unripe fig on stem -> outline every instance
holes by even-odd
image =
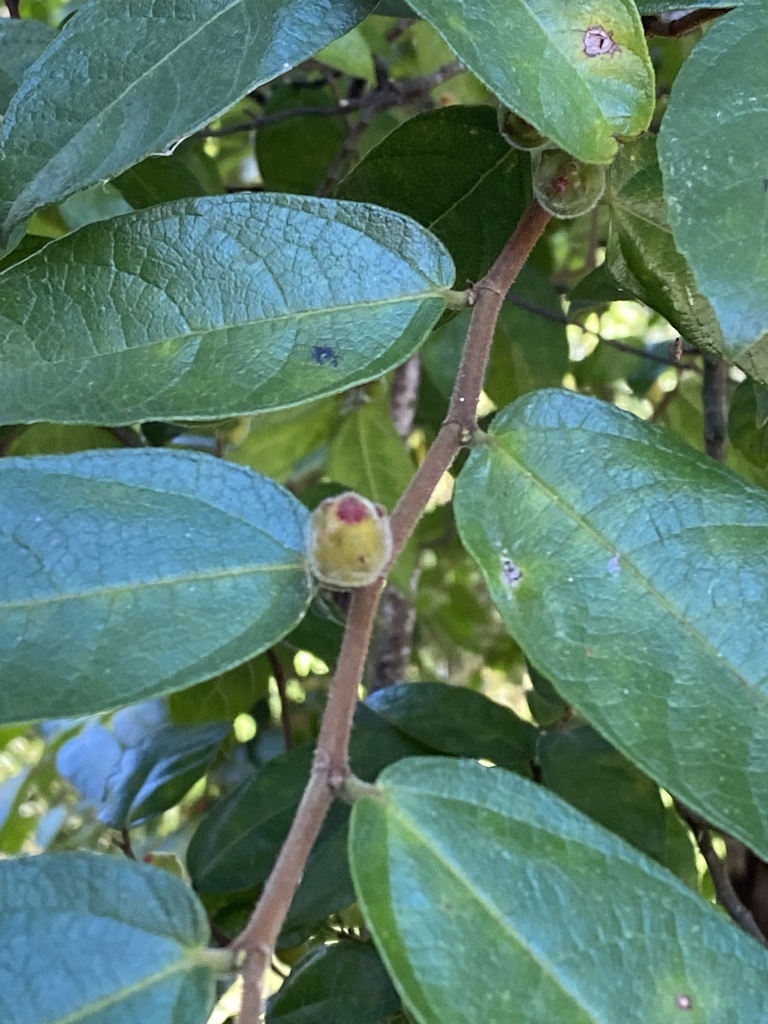
[[[547,148],[534,154],[532,162],[534,195],[541,206],[555,218],[574,218],[592,210],[603,195],[606,184],[606,174],[604,166],[584,163],[561,149]]]
[[[346,590],[369,585],[382,575],[392,556],[393,543],[389,516],[385,508],[354,492],[345,492],[321,502],[312,514],[309,527],[307,556],[311,572],[322,585],[337,590]]]
[[[530,123],[509,109],[503,106],[498,107],[498,125],[500,133],[506,142],[514,148],[526,151],[535,150],[545,145],[549,140],[543,135]]]

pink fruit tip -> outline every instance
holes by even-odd
[[[347,494],[341,498],[337,507],[337,518],[343,522],[352,524],[361,522],[368,518],[370,514],[367,505],[357,496],[353,494]]]

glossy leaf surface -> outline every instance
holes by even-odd
[[[539,1024],[543,1021],[575,1024],[675,1024],[688,1017],[702,1024],[752,1024],[762,1016],[768,953],[672,875],[540,787],[503,770],[484,768],[475,763],[420,758],[406,760],[386,770],[376,783],[381,795],[358,799],[352,813],[350,852],[354,881],[366,920],[393,980],[419,1024],[477,1024]]]
[[[293,627],[308,605],[313,590],[303,561],[307,512],[295,498],[268,479],[210,457],[155,450],[131,450],[0,461],[0,691],[0,722],[89,713],[181,688],[216,674],[268,647]]]
[[[6,18],[0,20],[0,114],[4,113],[12,97],[17,90],[27,70],[35,61],[56,36],[55,30],[39,21],[28,19],[22,20]]]
[[[677,244],[691,266],[700,287],[713,306],[723,334],[722,354],[759,380],[768,383],[768,248],[764,242],[768,233],[768,173],[765,156],[765,141],[768,136],[768,108],[764,100],[768,92],[768,7],[764,2],[747,3],[716,21],[686,61],[674,84],[659,136],[659,152],[672,229]]]
[[[6,1024],[63,1024],[75,1021],[94,1024],[201,1024],[214,1006],[214,974],[201,960],[209,931],[204,911],[188,887],[166,872],[121,858],[75,853],[6,860],[0,866],[0,900],[4,927],[9,930],[0,955],[0,1011]]]
[[[295,405],[376,377],[411,355],[444,308],[444,292],[454,279],[451,260],[439,242],[408,218],[370,206],[278,195],[195,198],[156,207],[83,228],[0,275],[0,400],[7,420],[121,424],[150,419],[203,419]]]
[[[459,477],[454,505],[462,540],[478,562],[504,622],[529,659],[594,726],[650,776],[706,818],[768,854],[768,814],[762,795],[768,785],[768,682],[765,659],[765,608],[768,597],[768,497],[673,437],[605,403],[567,392],[542,391],[519,399],[496,417],[488,444],[474,450]]]
[[[588,6],[573,2],[552,4],[550,0],[475,0],[470,5],[461,0],[415,0],[410,6],[438,30],[458,56],[508,107],[561,147],[587,163],[609,163],[617,151],[616,136],[636,136],[648,126],[653,109],[653,74],[638,12],[633,0],[601,0]]]
[[[229,108],[245,94],[291,68],[356,25],[373,7],[372,0],[233,0],[213,7],[201,0],[159,5],[152,0],[131,0],[117,5],[109,0],[92,0],[67,22],[57,39],[31,69],[9,108],[0,133],[0,246],[6,246],[32,212],[91,184],[113,177],[143,158],[164,151]]]

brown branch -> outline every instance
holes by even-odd
[[[705,449],[708,455],[717,461],[724,462],[727,456],[728,427],[728,364],[718,357],[704,352],[704,371],[702,385],[702,397],[704,420],[704,435]]]
[[[261,1012],[263,977],[270,963],[272,952],[309,856],[331,802],[349,774],[348,751],[354,711],[383,583],[382,579],[352,593],[343,640],[319,734],[311,775],[285,843],[247,926],[232,944],[240,956],[244,983],[240,1024],[257,1024]],[[394,558],[403,548],[443,473],[448,469],[463,444],[468,443],[476,430],[476,410],[484,379],[495,326],[506,293],[546,227],[550,217],[535,201],[527,210],[496,262],[474,289],[475,300],[462,361],[446,419],[418,471],[392,515]]]

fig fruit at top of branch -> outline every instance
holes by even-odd
[[[383,573],[392,555],[392,535],[389,517],[383,506],[376,504],[354,492],[346,492],[322,501],[312,514],[309,531],[307,556],[311,572],[320,583],[332,589],[347,590],[368,585],[373,582]]]
[[[592,210],[603,195],[606,184],[606,174],[604,166],[584,163],[562,150],[554,148],[547,148],[533,155],[533,190],[538,203],[555,218],[574,218]]]

